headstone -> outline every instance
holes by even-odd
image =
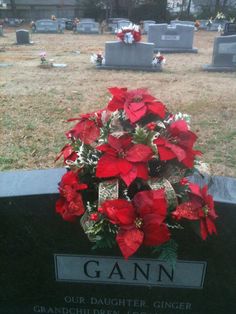
[[[177,20],[171,20],[170,24],[174,26],[177,24],[182,25],[186,25],[195,26],[195,22],[191,21],[187,21]]]
[[[143,31],[142,29],[143,34],[147,34],[148,33],[149,25],[154,24],[155,24],[157,23],[153,20],[144,20],[143,22],[142,20],[143,26]]]
[[[82,34],[99,34],[99,23],[97,23],[93,21],[81,21],[77,24],[76,28],[76,32]]]
[[[217,223],[218,235],[203,242],[193,231],[185,228],[179,241],[179,259],[174,270],[164,262],[145,255],[132,257],[126,262],[118,251],[104,249],[93,251],[79,224],[66,223],[55,212],[54,208],[57,197],[57,185],[64,170],[60,169],[47,170],[7,172],[0,173],[0,268],[0,314],[33,314],[37,313],[58,314],[175,314],[183,313],[196,314],[235,314],[235,300],[236,276],[235,272],[236,254],[236,215],[235,211],[236,199],[235,194],[236,180],[231,178],[214,178],[210,189],[215,192],[217,212],[219,216]]]
[[[30,34],[28,30],[21,29],[16,31],[16,40],[18,45],[26,44],[30,44],[31,43],[30,38]]]
[[[206,30],[207,28],[207,26],[208,20],[198,20],[200,24],[199,29],[202,30]]]
[[[224,29],[223,34],[222,32],[222,36],[235,35],[236,35],[236,23],[226,23]]]
[[[141,42],[131,44],[127,44],[120,42],[115,41],[113,42],[106,42],[105,47],[105,64],[98,67],[98,69],[120,69],[131,70],[152,71],[154,72],[162,70],[161,66],[152,67],[152,63],[154,50],[154,43],[145,43]]]
[[[129,27],[130,25],[131,23],[132,25],[131,21],[127,20],[118,20],[114,22],[111,26],[111,32],[116,34],[121,28],[125,27]]]
[[[155,51],[175,53],[176,52],[181,52],[196,53],[198,52],[197,48],[193,48],[194,27],[189,25],[183,25],[177,24],[173,26],[166,24],[158,24],[154,25],[150,25],[148,35],[148,43],[154,43],[155,47]]]
[[[213,20],[212,24],[207,24],[207,31],[218,31],[220,26],[221,29],[224,29],[225,24],[229,21],[223,20]]]
[[[40,33],[60,33],[60,29],[59,24],[57,20],[53,20],[47,19],[49,20],[39,20],[35,22],[36,27],[35,32]]]
[[[4,36],[3,27],[4,26],[0,25],[0,37],[3,37]]]
[[[222,72],[230,71],[228,72],[236,71],[236,35],[232,35],[228,36],[223,36],[215,38],[213,52],[212,60],[212,64],[203,66],[205,67],[202,68],[207,71]]]

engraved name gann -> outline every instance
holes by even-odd
[[[203,288],[206,268],[206,262],[181,261],[177,261],[175,268],[171,267],[168,263],[152,259],[132,258],[127,261],[122,258],[114,257],[88,256],[61,254],[55,254],[55,265],[56,281],[78,282],[101,283],[121,284],[130,285],[157,286],[179,288],[192,288],[199,289]]]

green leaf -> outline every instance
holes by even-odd
[[[175,268],[177,259],[177,254],[178,244],[172,239],[167,242],[159,246],[154,248],[153,253],[153,254],[158,255],[158,259],[162,260],[166,262],[171,266],[174,268]]]

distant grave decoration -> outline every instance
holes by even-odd
[[[154,67],[156,66],[163,65],[161,66],[165,65],[166,61],[166,59],[159,51],[158,53],[154,55],[153,59],[152,64]]]
[[[53,67],[53,65],[52,60],[48,61],[46,57],[47,56],[46,52],[42,52],[39,54],[41,63],[40,62],[40,67],[43,68],[49,68]]]
[[[122,27],[119,31],[118,29],[117,37],[120,41],[126,44],[131,44],[142,41],[141,40],[141,31],[138,25],[132,25],[131,23],[131,25],[127,27]]]
[[[95,53],[91,55],[90,59],[91,63],[95,64],[96,66],[100,66],[104,64],[105,64],[105,57],[104,57],[102,52],[98,52],[100,53]]]
[[[142,247],[147,247],[159,258],[174,263],[176,258],[177,244],[174,237],[181,232],[187,222],[196,225],[203,240],[217,231],[214,222],[217,217],[214,207],[212,196],[208,194],[208,189],[206,185],[202,188],[197,184],[189,182],[187,176],[196,171],[197,157],[201,155],[200,151],[193,149],[197,138],[196,134],[190,130],[189,116],[181,113],[175,114],[169,112],[165,105],[153,96],[145,89],[129,90],[125,88],[112,87],[108,89],[112,96],[106,108],[95,112],[84,114],[67,121],[77,121],[76,125],[65,134],[69,142],[63,148],[57,158],[63,157],[65,165],[71,170],[63,175],[59,187],[60,197],[56,204],[56,211],[66,221],[73,222],[79,219],[82,227],[89,240],[94,244],[93,248],[110,248],[118,246],[125,259],[133,255]]]

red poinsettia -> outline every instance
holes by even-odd
[[[62,149],[60,153],[58,155],[55,160],[56,161],[62,157],[63,155],[64,161],[65,165],[67,161],[71,162],[70,161],[74,162],[78,157],[77,153],[75,152],[73,148],[70,144],[66,144]]]
[[[188,126],[185,120],[178,120],[173,122],[167,130],[169,134],[165,137],[160,135],[155,141],[154,139],[154,144],[156,144],[160,158],[160,160],[164,161],[171,160],[177,158],[179,162],[183,163],[187,168],[192,168],[194,165],[194,160],[196,155],[201,155],[200,151],[193,150],[193,146],[197,138],[197,136],[193,132],[188,129]]]
[[[137,27],[133,27],[131,28],[123,28],[117,33],[117,37],[122,41],[124,42],[125,41],[125,37],[128,33],[129,34],[132,36],[132,42],[139,42],[141,39],[141,32],[139,28]]]
[[[85,211],[81,194],[79,191],[86,189],[87,189],[87,185],[86,184],[82,184],[78,182],[78,172],[69,171],[63,175],[62,179],[59,186],[60,198],[56,203],[56,212],[60,214],[63,218],[64,220],[69,221],[73,221],[77,218],[75,217],[81,216],[84,212]]]
[[[79,120],[79,121],[71,130],[66,133],[67,138],[80,139],[83,143],[87,144],[91,144],[97,140],[100,135],[100,127],[102,126],[101,117],[103,110],[89,114],[86,114],[82,115],[78,118],[73,119],[69,119],[68,121],[72,121]]]
[[[149,246],[157,246],[166,242],[171,238],[167,227],[164,221],[167,214],[167,204],[165,198],[165,193],[163,189],[158,190],[138,192],[135,196],[132,203],[122,199],[105,201],[101,206],[100,211],[103,214],[108,218],[111,223],[117,225],[119,228],[116,240],[124,257],[127,258],[134,254],[142,244]]]
[[[101,145],[95,148],[105,153],[102,156],[98,161],[96,172],[96,176],[100,178],[115,177],[120,176],[128,187],[137,177],[147,180],[148,176],[148,172],[147,163],[151,158],[153,154],[152,150],[149,146],[142,144],[133,144],[131,136],[125,135],[118,138],[111,135],[109,135],[107,144]]]
[[[197,184],[192,183],[188,183],[189,191],[189,201],[184,203],[180,204],[172,214],[174,218],[178,220],[183,218],[190,220],[200,220],[200,230],[202,239],[206,240],[208,234],[217,233],[214,221],[217,217],[214,207],[214,202],[212,196],[208,194],[207,186],[205,186],[201,189]]]
[[[154,97],[148,93],[147,89],[138,89],[129,91],[123,88],[123,89],[115,87],[116,88],[110,88],[109,90],[113,96],[111,100],[108,105],[108,110],[113,111],[118,110],[123,108],[132,124],[135,123],[145,116],[150,113],[158,116],[163,119],[165,116],[166,109],[164,104],[159,101]]]

